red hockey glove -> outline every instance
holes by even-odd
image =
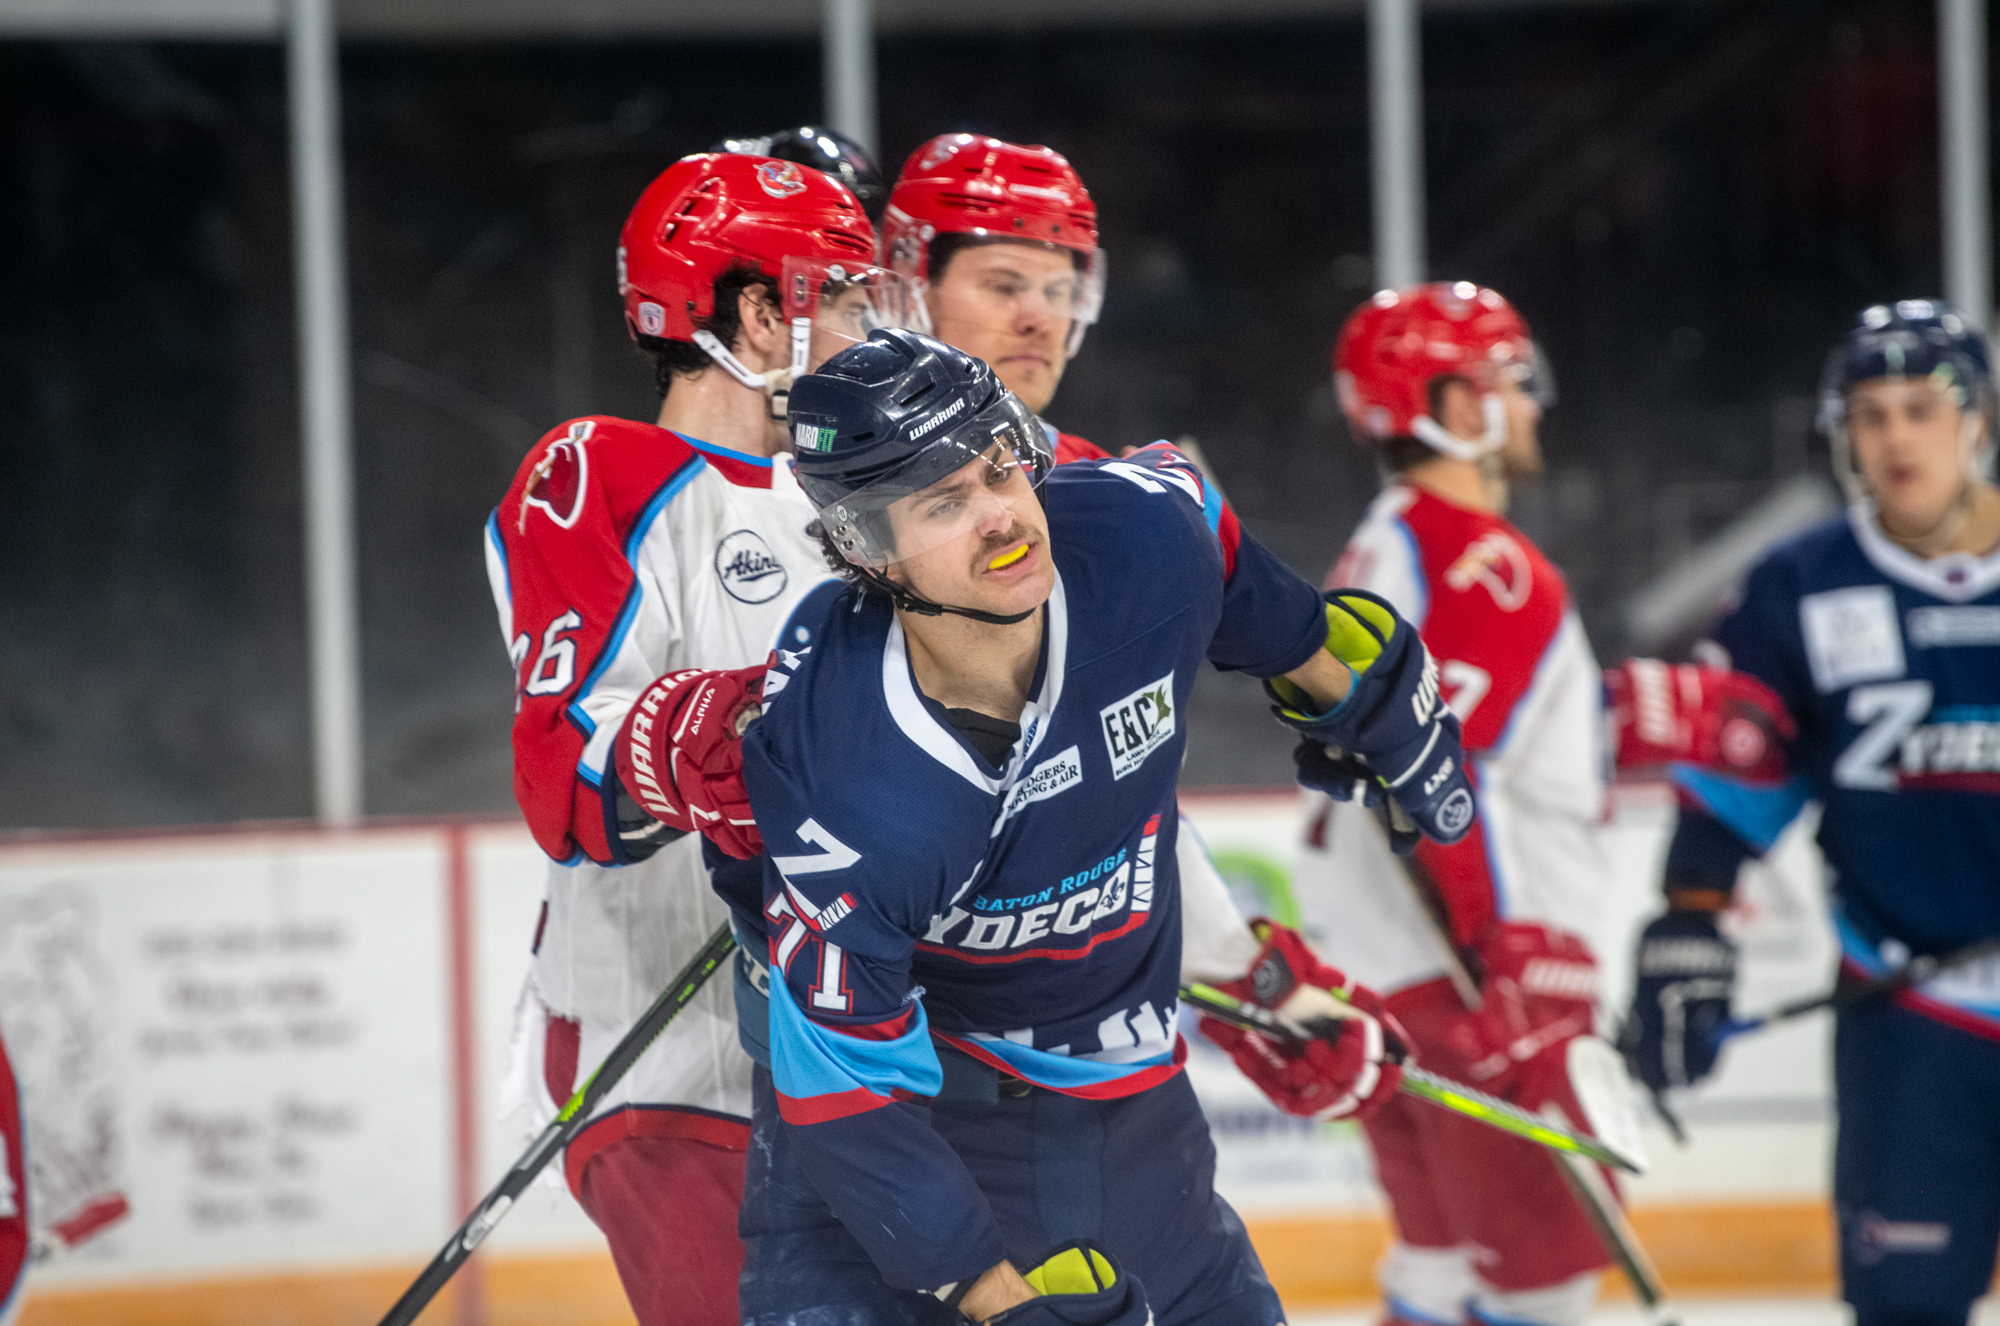
[[[1785,745],[1797,736],[1796,725],[1781,700],[1768,686],[1749,674],[1695,665],[1668,665],[1653,659],[1631,659],[1603,673],[1607,709],[1614,725],[1616,766],[1622,769],[1686,762],[1749,779],[1774,782],[1787,776]]]
[[[1279,1108],[1290,1114],[1320,1119],[1365,1118],[1388,1102],[1401,1079],[1400,1063],[1408,1054],[1409,1038],[1376,994],[1319,960],[1295,931],[1261,918],[1250,923],[1264,946],[1246,976],[1216,987],[1270,1009],[1317,1035],[1298,1049],[1288,1049],[1261,1035],[1203,1017],[1200,1027]]]
[[[766,663],[735,670],[688,670],[666,674],[650,685],[635,704],[614,745],[616,769],[628,793],[655,819],[683,832],[702,832],[721,850],[742,860],[761,855],[763,848],[742,778],[741,733],[758,713]]]
[[[1550,1052],[1593,1029],[1598,965],[1586,943],[1573,933],[1536,923],[1496,922],[1487,929],[1476,954],[1483,973],[1480,1008],[1456,1022],[1448,1034],[1469,1065],[1468,1074],[1473,1083],[1502,1095],[1525,1074],[1522,1067],[1537,1060],[1560,1067],[1564,1055]]]

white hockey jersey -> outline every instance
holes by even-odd
[[[636,697],[661,673],[686,667],[735,668],[763,661],[798,600],[831,574],[806,526],[814,514],[785,458],[750,457],[633,421],[594,416],[556,428],[531,451],[488,527],[487,561],[499,617],[516,670],[515,777],[517,799],[538,842],[553,858],[518,1039],[512,1093],[550,1111],[596,1066],[729,913],[709,885],[697,837],[683,838],[634,863],[618,838],[612,743]],[[731,983],[726,974],[712,980],[609,1096],[595,1124],[569,1150],[571,1181],[596,1148],[627,1135],[711,1136],[717,1115],[740,1121],[749,1115],[750,1063],[737,1044]]]
[[[1608,859],[1598,828],[1605,808],[1599,671],[1560,574],[1520,532],[1499,516],[1462,508],[1409,486],[1391,485],[1376,500],[1326,582],[1379,592],[1418,627],[1439,666],[1445,697],[1460,721],[1481,814],[1472,834],[1448,848],[1425,840],[1411,859],[1394,857],[1369,811],[1309,792],[1297,890],[1307,933],[1328,960],[1385,995],[1445,974],[1444,929],[1455,949],[1472,947],[1494,919],[1539,921],[1591,936],[1608,878]]]

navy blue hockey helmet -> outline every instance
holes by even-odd
[[[879,223],[889,192],[886,180],[872,156],[854,140],[839,132],[820,125],[807,124],[752,138],[726,139],[710,150],[794,161],[838,178],[853,194],[872,223]]]
[[[880,328],[794,383],[789,404],[797,474],[802,488],[819,512],[821,524],[849,562],[876,570],[950,540],[994,501],[1010,506],[1034,495],[1053,461],[1043,427],[983,361],[932,337],[898,328]],[[977,460],[985,463],[977,481],[948,502],[906,503]],[[890,509],[901,503],[905,512],[893,521]]]
[[[1862,311],[1855,325],[1830,352],[1821,381],[1821,426],[1830,433],[1845,421],[1847,392],[1859,382],[1881,378],[1924,378],[1946,393],[1962,411],[1982,412],[1989,407],[1992,391],[1988,349],[1983,332],[1953,306],[1939,300],[1905,300],[1873,306]]]
[[[1914,299],[1870,306],[1859,314],[1856,325],[1831,350],[1821,378],[1819,424],[1834,446],[1836,475],[1856,497],[1863,490],[1847,444],[1848,393],[1859,383],[1886,378],[1923,380],[1935,387],[1967,415],[1986,418],[1990,434],[1995,401],[1985,333],[1955,307],[1941,300]]]

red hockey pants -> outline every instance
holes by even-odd
[[[1552,1286],[1609,1263],[1595,1232],[1557,1171],[1557,1160],[1540,1147],[1406,1096],[1398,1096],[1364,1125],[1402,1242],[1416,1248],[1470,1248],[1475,1273],[1494,1290],[1511,1292]],[[1445,1032],[1465,1011],[1449,981],[1439,980],[1396,993],[1387,1003],[1414,1040],[1418,1062],[1430,1070],[1471,1083],[1466,1060],[1452,1049]],[[1575,1121],[1584,1117],[1566,1081],[1551,1072],[1506,1093],[1515,1103],[1536,1111],[1552,1099]]]
[[[640,1326],[738,1326],[738,1281],[745,1256],[738,1229],[749,1134],[749,1122],[690,1108],[634,1106],[592,1122],[566,1149],[564,1160],[570,1190],[607,1239],[625,1293]],[[575,1023],[552,1017],[545,1065],[551,1097],[560,1103],[576,1070]]]

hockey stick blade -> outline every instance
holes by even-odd
[[[1642,1168],[1622,1153],[1598,1140],[1553,1125],[1541,1117],[1492,1095],[1412,1065],[1404,1065],[1399,1091],[1556,1151],[1575,1154],[1635,1175]],[[1259,1033],[1292,1047],[1310,1039],[1309,1034],[1262,1008],[1205,985],[1193,984],[1181,988],[1182,1001],[1228,1024]]]
[[[583,1129],[597,1104],[651,1046],[737,946],[731,927],[726,923],[718,929],[564,1105],[555,1118],[452,1235],[443,1248],[382,1319],[380,1326],[409,1326],[501,1220],[549,1161]]]

